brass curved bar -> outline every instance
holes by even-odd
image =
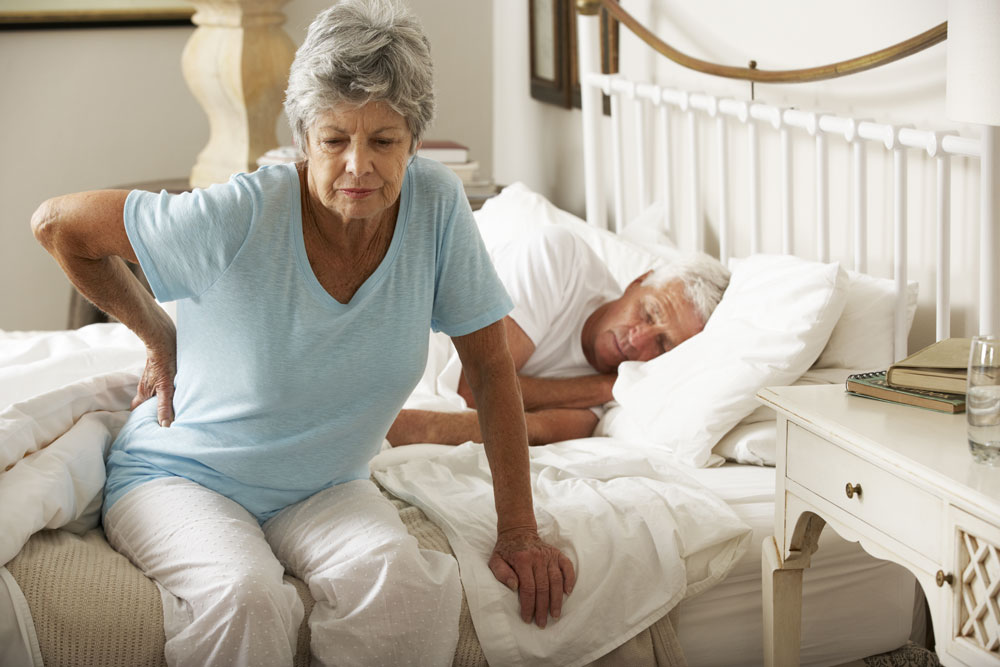
[[[687,68],[712,75],[764,83],[799,83],[831,79],[871,69],[909,56],[944,41],[947,37],[947,21],[912,38],[880,50],[854,58],[822,66],[791,70],[763,70],[754,68],[726,66],[701,60],[680,52],[653,34],[622,8],[617,0],[577,0],[580,13],[591,13],[593,6],[599,3],[615,18],[656,51],[673,61]]]

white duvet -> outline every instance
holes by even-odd
[[[747,549],[751,531],[721,499],[669,463],[660,453],[608,438],[590,438],[531,450],[531,472],[536,514],[543,537],[563,549],[577,567],[578,585],[565,603],[563,617],[543,631],[520,621],[516,597],[494,579],[486,564],[496,536],[490,477],[481,445],[470,443],[459,447],[417,446],[385,451],[372,461],[373,475],[394,494],[422,508],[445,531],[459,561],[462,580],[484,652],[491,665],[585,664],[637,634],[684,598],[701,592],[721,579]],[[96,524],[104,478],[104,455],[126,416],[144,360],[144,346],[120,325],[93,325],[77,331],[34,334],[0,333],[0,565],[7,563],[33,533],[44,528],[86,529]],[[426,392],[424,407],[432,407],[437,388],[433,382],[422,385]]]

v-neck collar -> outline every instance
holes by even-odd
[[[385,254],[380,263],[355,292],[347,303],[343,303],[334,298],[321,284],[315,274],[309,261],[304,239],[302,209],[302,190],[297,167],[291,170],[290,175],[294,181],[295,205],[292,220],[295,247],[297,260],[308,290],[322,303],[335,312],[344,312],[354,307],[369,295],[385,277],[392,265],[398,253],[406,224],[411,197],[411,191],[408,164],[399,196],[400,203],[392,238]]]

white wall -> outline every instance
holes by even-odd
[[[193,27],[0,31],[0,313],[0,329],[56,329],[65,327],[70,288],[58,266],[30,236],[30,215],[43,199],[64,193],[165,178],[185,177],[208,138],[208,120],[186,87],[180,69],[180,55]],[[440,3],[434,0],[409,0],[430,38],[436,66],[438,118],[429,135],[452,138],[467,143],[488,177],[492,163],[491,2]],[[312,17],[330,4],[329,0],[294,0],[286,6],[286,31],[298,45]],[[283,120],[279,119],[279,141],[291,141]]]
[[[494,150],[494,175],[497,183],[506,185],[518,181],[545,195],[556,204],[578,215],[583,215],[583,184],[581,130],[581,115],[578,109],[567,110],[555,105],[538,102],[530,97],[528,0],[500,0],[493,5],[493,66],[494,115],[493,132]]]

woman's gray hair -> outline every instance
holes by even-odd
[[[716,259],[704,253],[688,253],[680,256],[666,264],[655,269],[643,280],[642,285],[659,288],[679,279],[683,283],[686,297],[692,304],[704,324],[721,300],[730,278],[730,272]]]
[[[318,116],[343,103],[360,106],[370,102],[382,102],[404,117],[412,135],[411,154],[434,117],[433,68],[429,42],[418,20],[409,10],[396,0],[342,0],[318,15],[309,27],[306,39],[296,53],[290,72],[284,107],[296,144],[305,152],[308,129]]]

